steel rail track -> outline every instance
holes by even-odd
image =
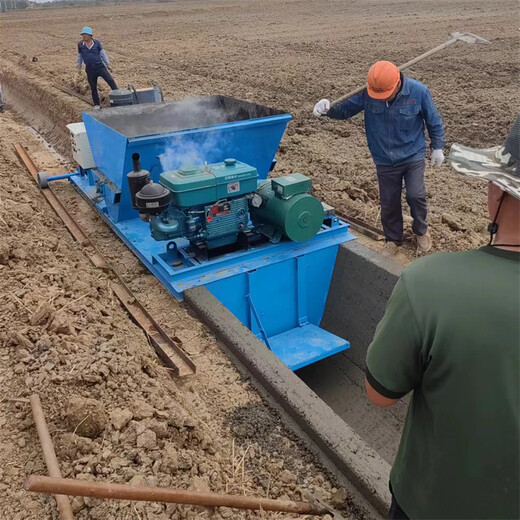
[[[114,293],[136,324],[140,326],[146,334],[150,343],[157,354],[174,375],[181,377],[192,375],[196,372],[196,365],[182,349],[180,340],[174,341],[160,326],[139,302],[133,293],[114,268],[110,265],[108,261],[99,251],[87,235],[66,209],[53,191],[49,188],[43,188],[41,192],[55,212],[61,219],[71,234],[83,248],[85,253],[95,267],[103,270],[111,275],[110,286]],[[17,143],[15,150],[18,156],[38,186],[38,170],[27,152],[21,145]]]

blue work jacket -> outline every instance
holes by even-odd
[[[78,44],[78,49],[76,65],[81,66],[84,62],[87,69],[97,69],[105,65],[109,67],[110,63],[108,57],[100,41],[96,39],[93,39],[93,44],[90,49],[86,45],[82,40]]]
[[[363,110],[365,111],[365,129],[368,145],[375,164],[385,166],[397,166],[425,158],[426,145],[425,130],[426,125],[433,149],[441,149],[445,145],[443,121],[435,106],[429,89],[420,82],[401,75],[402,89],[391,103],[371,98],[366,90],[343,102],[331,108],[326,115],[334,119],[348,119]]]

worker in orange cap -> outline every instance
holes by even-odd
[[[386,240],[385,250],[388,255],[395,255],[403,241],[403,222],[401,200],[403,180],[406,188],[406,198],[413,220],[412,229],[416,237],[418,252],[425,253],[431,249],[432,241],[428,230],[426,192],[424,180],[426,149],[425,125],[431,141],[431,165],[435,167],[443,164],[444,126],[427,87],[420,82],[404,76],[394,64],[387,61],[379,61],[371,67],[368,74],[366,90],[332,107],[329,100],[323,99],[315,105],[314,112],[315,116],[325,116],[335,119],[347,119],[365,110],[365,130],[369,148],[376,166],[380,194],[381,218]]]

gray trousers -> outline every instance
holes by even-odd
[[[427,213],[426,190],[424,180],[425,160],[421,159],[395,167],[376,165],[376,169],[379,185],[381,212],[381,218],[386,241],[393,242],[401,245],[403,241],[403,222],[401,200],[403,178],[406,189],[406,199],[409,206],[413,220],[412,229],[415,234],[424,235],[427,230]]]

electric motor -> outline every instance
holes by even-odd
[[[315,236],[321,228],[324,216],[323,206],[320,201],[308,193],[311,188],[311,179],[301,174],[293,174],[287,176],[265,181],[259,185],[257,191],[263,201],[258,207],[258,200],[250,200],[250,206],[251,216],[254,224],[259,230],[273,241],[277,241],[284,236],[296,242],[308,241]]]

